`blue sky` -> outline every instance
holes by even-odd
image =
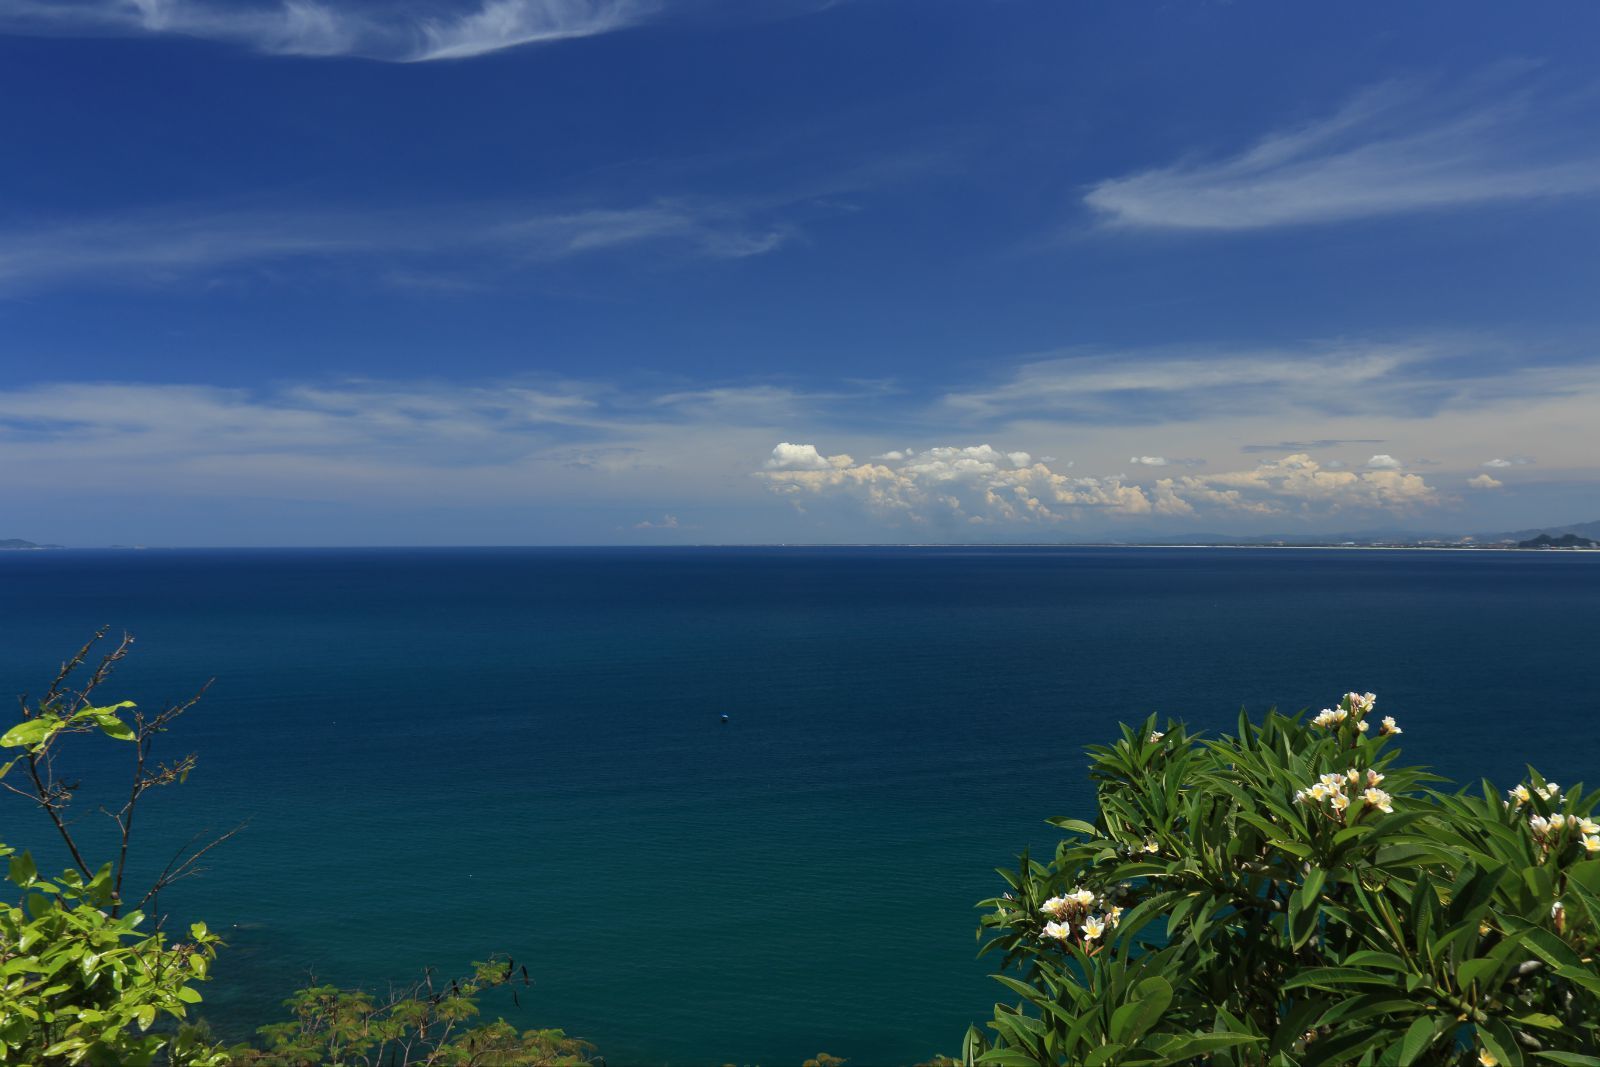
[[[1471,532],[1599,519],[1600,80],[1591,61],[1600,13],[1584,4],[1035,3],[1028,0],[414,0],[0,0],[0,534],[75,544],[611,543],[1038,540],[1390,528]]]

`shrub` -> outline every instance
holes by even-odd
[[[181,780],[193,765],[192,756],[167,766],[151,759],[153,742],[193,701],[146,717],[130,701],[98,706],[92,695],[132,644],[127,638],[91,671],[82,690],[68,684],[87,657],[93,640],[63,667],[42,699],[22,702],[22,720],[0,735],[0,749],[11,758],[0,767],[0,786],[27,799],[51,820],[75,865],[54,880],[40,878],[32,855],[0,843],[0,858],[9,858],[9,880],[21,894],[17,905],[0,904],[0,1062],[35,1065],[66,1064],[141,1065],[158,1060],[178,1066],[223,1063],[227,1058],[196,1030],[177,1027],[200,997],[195,984],[206,979],[219,941],[201,923],[190,927],[190,941],[171,943],[163,934],[142,932],[145,916],[138,908],[155,899],[161,888],[195,871],[195,863],[211,846],[177,855],[132,911],[124,912],[124,876],[137,802],[146,791]],[[110,814],[120,834],[117,860],[91,870],[70,828],[69,810],[77,785],[58,778],[53,760],[62,739],[92,732],[132,745],[133,780],[124,805]]]
[[[1503,797],[1487,780],[1476,791],[1440,792],[1437,777],[1398,763],[1396,722],[1374,715],[1372,694],[1352,694],[1311,719],[1270,712],[1258,726],[1241,714],[1236,735],[1208,741],[1178,723],[1124,727],[1116,744],[1089,749],[1099,808],[1096,821],[1050,820],[1068,834],[1047,864],[1023,856],[1016,871],[1002,871],[1011,891],[982,903],[984,947],[1004,960],[998,979],[1017,999],[997,1006],[987,1035],[968,1035],[979,1062],[1000,1065],[1069,1064],[1397,1065],[1546,1063],[1600,1066],[1600,967],[1600,826],[1590,818],[1600,794],[1562,790],[1535,773]]]

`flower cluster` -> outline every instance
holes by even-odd
[[[1321,775],[1317,782],[1305,789],[1297,790],[1294,796],[1296,803],[1328,803],[1334,816],[1343,821],[1352,802],[1359,799],[1362,803],[1357,815],[1369,808],[1392,814],[1392,797],[1379,787],[1385,776],[1370,768],[1365,773],[1365,788],[1362,787],[1363,775],[1359,769],[1351,768],[1343,774],[1333,773]]]
[[[1049,898],[1041,906],[1040,911],[1049,919],[1043,927],[1042,936],[1049,939],[1065,942],[1077,940],[1086,946],[1101,938],[1108,929],[1114,929],[1120,921],[1124,909],[1119,906],[1105,907],[1105,900],[1089,890],[1079,888],[1068,894]]]
[[[1570,834],[1577,837],[1586,853],[1591,854],[1600,853],[1600,824],[1589,818],[1555,812],[1546,817],[1530,810],[1528,818],[1528,826],[1536,842],[1541,845],[1546,853],[1559,848],[1564,838]],[[1531,803],[1533,797],[1552,803],[1560,802],[1562,798],[1559,786],[1552,781],[1532,788],[1521,784],[1508,791],[1507,808],[1518,809]]]
[[[1323,709],[1312,720],[1313,725],[1329,729],[1334,729],[1347,722],[1353,723],[1359,733],[1368,733],[1370,726],[1367,716],[1372,710],[1377,699],[1375,694],[1350,692],[1344,696],[1337,707]],[[1378,736],[1396,735],[1404,733],[1392,716],[1386,716],[1381,720]]]

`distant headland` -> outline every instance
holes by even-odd
[[[17,538],[0,539],[0,550],[33,550],[56,549],[64,546],[49,544],[41,544]]]

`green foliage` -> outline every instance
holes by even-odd
[[[110,864],[86,881],[73,869],[54,881],[40,879],[31,856],[0,844],[0,857],[9,857],[9,880],[22,894],[18,905],[0,904],[0,1064],[148,1064],[160,1057],[169,1064],[200,1065],[227,1062],[219,1052],[187,1033],[181,1040],[157,1022],[185,1019],[190,1006],[201,1001],[195,985],[207,977],[219,940],[200,923],[191,928],[189,941],[170,945],[162,934],[140,932],[145,917],[137,912],[114,918],[108,911],[112,898]]]
[[[380,999],[365,991],[318,985],[301,990],[284,1003],[294,1019],[260,1029],[265,1049],[242,1047],[232,1050],[236,1063],[273,1067],[312,1067],[316,1065],[375,1067],[392,1064],[423,1064],[456,1067],[491,1064],[500,1067],[570,1067],[589,1063],[590,1046],[555,1029],[519,1031],[501,1019],[487,1025],[471,1025],[479,1014],[478,999],[484,991],[528,978],[509,960],[497,959],[475,964],[473,975],[436,988],[433,978]]]
[[[1600,826],[1590,819],[1600,794],[1561,790],[1536,774],[1503,799],[1487,781],[1478,792],[1440,793],[1433,775],[1397,763],[1394,720],[1373,721],[1371,694],[1351,694],[1312,720],[1269,713],[1259,726],[1241,714],[1237,734],[1210,741],[1191,736],[1181,723],[1125,728],[1116,744],[1089,749],[1100,809],[1096,821],[1051,820],[1069,834],[1048,864],[1024,856],[1016,871],[1002,870],[1011,891],[982,903],[984,947],[1004,960],[999,980],[1016,999],[997,1006],[987,1034],[969,1034],[968,1059],[994,1065],[1201,1063],[1276,1066],[1546,1063],[1600,1066],[1600,857]]]

